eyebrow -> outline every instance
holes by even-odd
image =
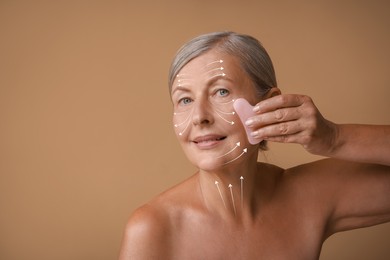
[[[221,73],[210,77],[206,83],[207,87],[209,87],[216,83],[217,81],[221,80],[225,80],[231,83],[235,82],[225,74]],[[190,92],[192,91],[188,88],[183,86],[180,86],[176,85],[173,89],[171,93],[171,96],[173,96],[177,91]],[[187,83],[186,85],[188,85]]]
[[[172,96],[176,93],[174,92],[181,91],[186,92],[190,92],[190,89],[182,86],[177,86],[172,90],[171,95]]]

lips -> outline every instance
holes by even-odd
[[[227,138],[225,137],[227,136],[215,135],[207,135],[203,136],[200,136],[195,138],[192,142],[196,144],[199,148],[212,148],[218,144],[219,144],[219,142]]]

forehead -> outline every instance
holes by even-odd
[[[179,71],[178,75],[184,75],[190,77],[197,77],[215,69],[222,67],[225,73],[231,77],[238,76],[244,76],[241,74],[245,74],[240,65],[239,59],[234,56],[219,52],[215,50],[210,51],[205,53],[200,56],[195,58],[189,62]]]

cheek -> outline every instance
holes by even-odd
[[[212,107],[213,111],[216,121],[220,121],[221,124],[225,124],[226,126],[227,127],[232,126],[236,126],[239,121],[235,111],[234,110],[233,105],[234,99],[230,99],[229,101],[221,102],[211,102]]]
[[[192,114],[192,110],[188,110],[186,111],[174,112],[173,115],[173,124],[174,130],[176,134],[179,139],[185,136],[185,134],[189,131],[187,131],[189,127],[191,120]]]
[[[248,147],[251,145],[249,141],[248,140],[247,133],[245,128],[241,122],[238,116],[235,116],[234,119],[235,124],[231,128],[229,131],[229,135],[232,137],[230,141],[234,143],[239,142],[243,146]]]

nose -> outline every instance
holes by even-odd
[[[214,119],[212,111],[212,107],[208,99],[203,99],[199,100],[198,98],[198,100],[194,102],[193,112],[192,119],[194,125],[208,125],[214,123]]]

